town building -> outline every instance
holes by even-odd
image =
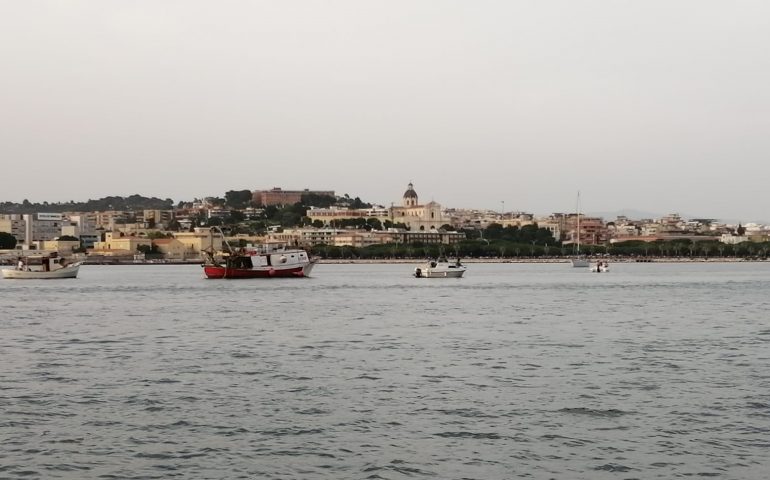
[[[174,218],[174,214],[173,210],[151,210],[145,209],[135,215],[136,223],[142,223],[145,228],[163,230],[167,228]]]
[[[37,213],[33,214],[24,214],[23,217],[25,224],[24,246],[28,248],[36,241],[44,241],[57,239],[62,233],[62,226],[70,226],[70,222],[60,213]]]
[[[410,182],[402,198],[402,205],[397,207],[392,205],[389,210],[389,219],[393,224],[401,223],[405,224],[411,231],[438,231],[443,225],[450,224],[451,219],[443,213],[441,205],[434,201],[429,202],[425,204],[420,204],[418,195],[414,189],[413,184]]]
[[[0,216],[0,232],[8,233],[14,236],[19,244],[25,243],[26,238],[25,233],[26,227],[26,223],[21,214],[5,214]]]
[[[283,190],[277,187],[272,188],[274,189],[261,191],[257,190],[252,193],[252,200],[254,204],[261,207],[272,206],[292,205],[301,201],[303,195],[314,195],[336,197],[334,191],[319,191],[306,189],[304,190]]]
[[[88,252],[94,254],[108,256],[127,256],[137,253],[139,246],[145,246],[150,247],[152,244],[152,240],[144,236],[130,235],[123,232],[112,231],[110,232],[105,232],[105,239],[95,243],[93,248]]]
[[[158,238],[151,241],[152,245],[156,247],[158,252],[162,254],[166,259],[173,260],[185,260],[189,249],[180,240],[173,238]]]
[[[319,208],[311,207],[305,214],[312,222],[319,221],[328,226],[333,225],[335,221],[340,220],[360,218],[366,219],[375,218],[381,222],[391,219],[389,210],[382,207],[375,207],[364,209],[348,209],[335,207],[327,208]]]
[[[185,254],[187,258],[197,256],[203,251],[212,249],[216,252],[222,250],[223,242],[223,237],[219,232],[215,232],[207,228],[195,228],[193,232],[176,232],[173,234],[175,239],[179,240],[185,247]]]

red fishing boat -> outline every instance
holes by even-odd
[[[261,251],[251,247],[246,247],[227,252],[219,259],[209,252],[206,252],[206,259],[203,264],[205,277],[212,279],[222,279],[263,278],[308,277],[316,261],[310,258],[307,252],[301,249],[283,249],[269,252]]]

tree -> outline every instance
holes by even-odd
[[[231,210],[229,213],[229,222],[232,223],[236,223],[243,222],[245,219],[245,215],[241,212],[237,210]]]
[[[79,238],[73,236],[67,235],[63,235],[57,238],[60,241],[80,241]]]
[[[252,199],[252,194],[250,190],[230,190],[225,193],[225,201],[227,206],[234,209],[242,209],[247,207],[251,203]]]
[[[136,249],[138,253],[148,254],[157,253],[157,246],[155,245],[138,245]]]
[[[382,230],[383,228],[381,221],[379,219],[372,217],[373,218],[368,218],[366,222],[371,229],[376,230]]]
[[[0,232],[0,249],[14,249],[17,243],[17,239],[9,233],[5,232]]]
[[[174,231],[179,231],[181,225],[180,224],[176,219],[172,219],[168,224],[167,226],[167,230]]]
[[[328,208],[336,203],[336,198],[332,196],[326,195],[322,195],[311,193],[301,195],[301,204],[308,206],[312,206],[322,208]]]

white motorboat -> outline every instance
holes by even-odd
[[[462,277],[466,270],[466,266],[462,265],[459,259],[455,262],[450,262],[445,259],[440,259],[436,260],[432,260],[424,264],[417,266],[414,271],[414,276],[417,278],[458,278]]]
[[[590,266],[590,270],[591,272],[600,273],[605,273],[609,272],[609,266],[608,262],[604,261],[599,261],[595,264]]]
[[[64,257],[60,257],[55,253],[51,254],[33,255],[19,258],[16,268],[2,270],[2,277],[8,279],[53,279],[76,278],[82,261],[69,265]]]

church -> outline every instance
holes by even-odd
[[[419,198],[411,182],[410,182],[405,193],[403,195],[401,207],[392,206],[389,210],[390,220],[394,223],[402,223],[407,225],[412,232],[419,231],[437,231],[444,225],[450,223],[450,218],[443,215],[441,206],[439,203],[432,201],[422,205],[419,202]]]

